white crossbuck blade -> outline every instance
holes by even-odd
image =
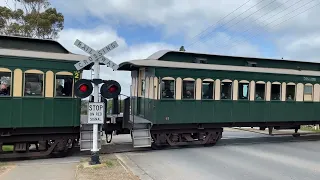
[[[118,47],[118,45],[116,41],[115,41],[98,51],[96,51],[84,43],[77,39],[74,44],[76,46],[89,54],[90,54],[89,58],[85,60],[80,61],[74,65],[78,71],[82,69],[88,65],[97,61],[106,65],[109,67],[111,67],[114,71],[118,69],[118,65],[109,59],[103,56],[114,49]]]

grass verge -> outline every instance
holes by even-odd
[[[13,145],[3,145],[2,148],[2,150],[8,152],[9,151],[13,151]]]
[[[117,180],[121,179],[132,180],[138,180],[140,179],[122,165],[122,163],[112,154],[107,154],[109,155],[104,155],[100,156],[100,160],[101,164],[97,165],[89,165],[90,158],[86,158],[82,159],[77,168],[76,175],[76,179],[79,180],[88,180],[86,179],[95,180]]]
[[[314,129],[314,127],[310,126],[301,126],[301,130],[307,131],[318,132],[320,133],[320,129]]]

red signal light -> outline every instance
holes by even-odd
[[[74,85],[74,93],[76,97],[85,98],[87,97],[92,93],[93,89],[92,82],[89,80],[85,79],[81,79],[77,81],[76,81]]]
[[[82,84],[79,88],[80,91],[83,92],[87,92],[88,88],[88,86],[84,84]]]
[[[119,83],[117,81],[111,80],[107,80],[109,81],[104,81],[104,83],[101,88],[100,91],[100,92],[102,96],[103,97],[108,99],[111,98],[115,98],[119,96],[117,95],[119,95],[121,91],[121,87]]]
[[[112,85],[108,88],[109,93],[112,93],[116,92],[118,88],[116,87],[118,86]]]

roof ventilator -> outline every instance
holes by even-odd
[[[193,63],[196,63],[207,64],[207,59],[205,58],[195,58],[193,61]]]
[[[247,64],[246,65],[250,67],[256,67],[257,65],[257,63],[252,61],[247,61]]]

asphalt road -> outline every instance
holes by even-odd
[[[271,180],[320,180],[320,141],[309,141],[287,142],[292,137],[271,137],[266,135],[242,131],[237,131],[231,132],[225,131],[223,139],[219,145],[212,147],[201,147],[178,149],[170,149],[155,151],[137,152],[123,153],[119,155],[133,171],[142,177],[142,180],[148,179],[157,180],[214,180]],[[237,140],[233,138],[247,138],[239,144]]]

